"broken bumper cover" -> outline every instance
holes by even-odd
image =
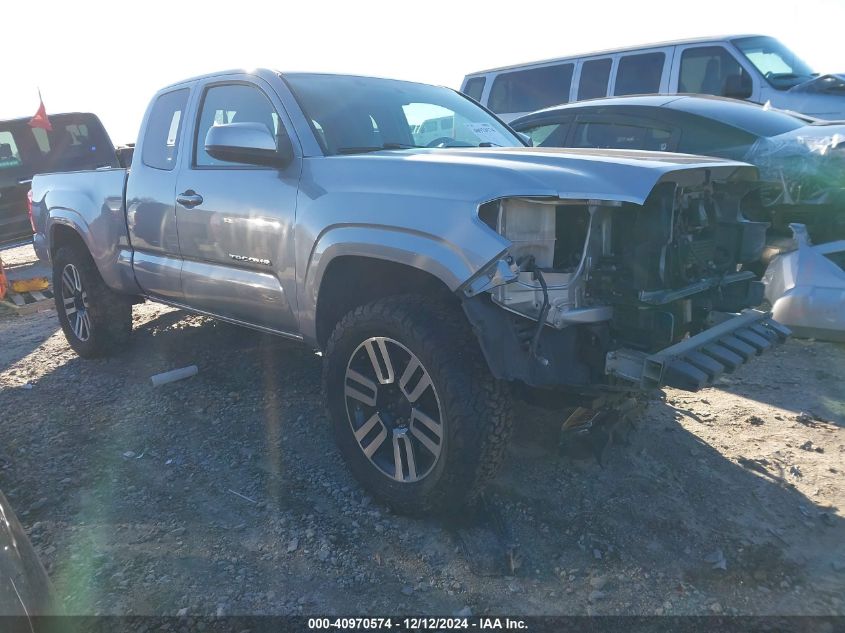
[[[729,318],[698,334],[653,354],[626,349],[609,352],[606,358],[606,373],[636,384],[642,389],[650,389],[668,386],[690,391],[696,391],[716,380],[723,373],[730,372],[776,344],[783,342],[790,334],[790,330],[772,319],[770,313],[753,310],[746,310],[739,315]]]

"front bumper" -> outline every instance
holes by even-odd
[[[642,389],[650,389],[668,386],[690,391],[695,391],[715,381],[722,373],[730,372],[776,344],[783,342],[790,335],[791,331],[773,319],[769,313],[749,309],[736,316],[731,317],[698,334],[653,354],[627,349],[616,350],[608,353],[606,359],[606,373],[635,385]]]

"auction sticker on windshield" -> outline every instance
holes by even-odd
[[[463,125],[479,138],[482,143],[490,143],[499,146],[509,146],[513,144],[504,135],[488,123],[481,122],[481,123],[468,122]]]

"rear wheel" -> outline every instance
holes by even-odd
[[[53,258],[53,273],[54,299],[60,323],[70,346],[80,356],[88,358],[108,355],[115,352],[126,344],[132,327],[132,304],[130,298],[116,293],[105,285],[89,253],[80,245],[59,247]]]
[[[351,311],[336,327],[325,350],[324,387],[338,445],[354,476],[377,497],[401,512],[417,514],[458,509],[473,501],[497,470],[503,458],[510,429],[510,403],[508,389],[493,378],[462,315],[423,297],[403,296],[380,300]]]

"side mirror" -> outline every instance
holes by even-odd
[[[230,162],[282,168],[288,165],[293,159],[293,148],[289,137],[284,133],[279,135],[278,143],[266,126],[260,123],[244,122],[212,126],[208,131],[205,141],[205,151],[214,159]]]

